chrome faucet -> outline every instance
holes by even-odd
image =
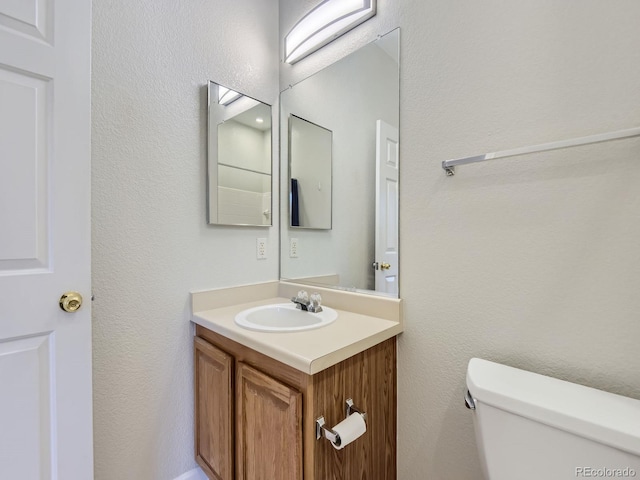
[[[322,312],[321,301],[322,300],[320,294],[315,293],[310,296],[306,291],[302,290],[298,292],[297,296],[292,298],[291,301],[296,304],[296,308],[313,313],[318,313]]]

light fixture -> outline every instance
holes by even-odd
[[[228,88],[218,85],[218,103],[226,106],[228,105],[242,96],[242,94]]]
[[[292,64],[296,62],[342,35],[351,29],[372,17],[376,14],[376,0],[325,0],[304,16],[291,30],[287,35],[284,42],[285,54],[285,62]]]
[[[257,117],[256,120],[257,123],[262,124],[264,121],[262,117]]]

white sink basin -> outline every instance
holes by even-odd
[[[337,312],[331,308],[323,306],[323,311],[319,313],[313,313],[297,309],[293,303],[285,303],[283,304],[275,304],[256,307],[245,310],[237,314],[235,318],[235,323],[244,328],[260,331],[271,332],[294,332],[308,330],[323,327],[335,321],[337,317]]]

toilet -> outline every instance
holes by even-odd
[[[476,439],[484,474],[486,480],[564,480],[584,478],[640,478],[640,401],[473,357],[468,364],[466,406],[472,410]]]

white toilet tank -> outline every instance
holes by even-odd
[[[469,361],[467,373],[467,404],[473,411],[476,438],[486,480],[564,480],[586,478],[604,479],[613,478],[640,478],[640,401],[476,358]]]

